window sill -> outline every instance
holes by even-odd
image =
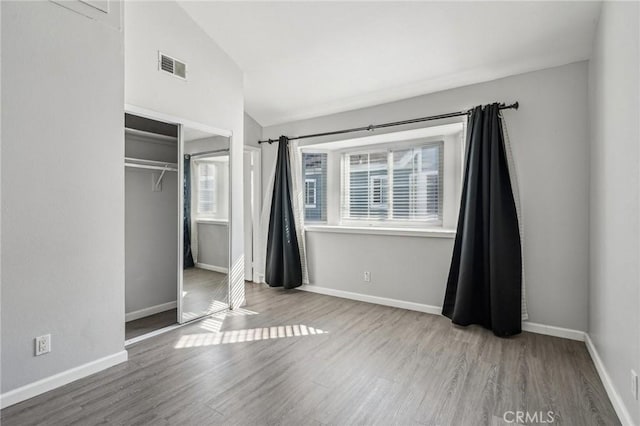
[[[415,237],[438,238],[455,238],[456,231],[452,229],[414,229],[408,228],[368,227],[325,225],[308,225],[304,227],[306,232],[335,233],[358,234],[378,235],[401,236]]]
[[[201,224],[208,224],[217,225],[228,226],[228,220],[220,219],[200,218],[196,218],[196,223]]]

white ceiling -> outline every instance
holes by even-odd
[[[600,8],[599,2],[333,2],[202,2],[180,1],[182,7],[235,61],[245,72],[245,110],[263,126],[354,109],[586,59],[590,56],[591,45]]]

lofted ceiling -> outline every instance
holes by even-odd
[[[263,126],[354,109],[582,60],[588,59],[600,8],[600,2],[342,2],[326,1],[304,2],[202,2],[180,1],[180,5],[205,32],[238,64],[245,74],[245,110]]]

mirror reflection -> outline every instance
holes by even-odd
[[[215,135],[207,135],[191,129],[183,129],[183,263],[181,297],[181,322],[185,322],[229,307],[228,277],[229,263],[229,183],[229,138]]]

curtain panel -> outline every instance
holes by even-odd
[[[522,285],[522,257],[520,228],[505,144],[503,126],[498,103],[474,108],[468,120],[466,155],[461,203],[453,254],[447,284],[442,313],[458,325],[478,324],[493,331],[496,336],[506,337],[520,333],[523,312]]]

